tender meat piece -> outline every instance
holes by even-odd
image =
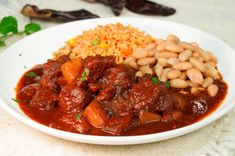
[[[166,93],[162,93],[159,97],[158,101],[156,105],[156,110],[159,111],[169,111],[173,110],[174,105],[175,101],[174,100],[170,94],[165,92]]]
[[[48,89],[41,88],[43,89],[38,89],[30,102],[30,106],[34,107],[38,107],[42,110],[49,110],[53,109],[53,108],[57,103],[59,100],[59,95]]]
[[[87,106],[91,100],[91,95],[90,93],[86,91],[77,84],[75,83],[73,83],[63,88],[60,93],[60,97],[59,104],[62,110],[66,112],[80,112],[86,104]]]
[[[132,116],[130,115],[127,116],[119,117],[109,119],[109,121],[104,129],[105,132],[110,133],[114,135],[119,135],[124,131],[126,130],[124,129],[127,129],[132,119]]]
[[[149,111],[155,111],[155,106],[158,100],[159,96],[159,91],[160,91],[157,85],[154,85],[151,80],[152,79],[145,79],[145,80],[133,85],[132,89],[130,91],[127,99],[125,103],[126,103],[127,106],[128,104],[132,106],[134,110],[138,112],[141,108],[142,109]]]
[[[56,92],[58,92],[59,86],[57,82],[58,79],[61,74],[61,69],[60,69],[62,64],[68,60],[69,60],[68,56],[63,55],[56,60],[48,60],[43,66],[43,74],[40,80],[40,83],[43,88],[47,88],[52,90]]]
[[[102,87],[99,93],[96,98],[98,101],[109,101],[114,97],[116,93],[116,89],[113,85],[107,84],[102,84]]]
[[[91,92],[95,92],[99,91],[100,87],[100,83],[90,83],[89,82],[88,87]]]
[[[80,115],[78,116],[80,116],[78,119],[77,115],[79,114],[75,113],[71,113],[67,114],[64,114],[60,119],[61,122],[65,125],[67,126],[65,127],[71,131],[75,131],[75,132],[77,131],[83,134],[83,133],[87,133],[90,130],[91,126],[87,120],[86,119],[86,118]]]
[[[36,89],[37,91],[40,87],[41,86],[37,83],[33,83],[35,84],[31,84],[24,87],[18,92],[19,94],[24,95],[28,97],[33,97],[36,93]]]
[[[156,110],[159,111],[170,111],[174,109],[175,108],[182,111],[186,108],[187,104],[184,98],[181,96],[184,96],[174,92],[171,92],[163,91],[160,96],[156,106]]]
[[[102,79],[101,78],[101,82],[113,85],[114,86],[115,86],[117,94],[121,94],[122,93],[126,90],[130,88],[134,77],[134,70],[131,70],[133,69],[124,65],[119,64],[114,67],[110,68],[106,70]]]
[[[67,86],[67,82],[65,78],[64,78],[62,74],[57,80],[57,84],[61,87],[60,88],[66,87],[64,86]]]
[[[102,103],[102,107],[103,107],[106,113],[109,117],[126,116],[132,114],[132,105],[128,104],[130,103],[124,102],[127,100],[122,96],[117,96],[110,101],[106,101]]]
[[[180,120],[178,119],[182,118],[183,115],[181,111],[177,110],[171,110],[173,111],[169,111],[163,112],[163,114],[162,121],[165,122],[170,122],[176,120]]]
[[[115,56],[111,56],[103,57],[99,55],[97,56],[91,56],[87,57],[84,64],[84,68],[87,68],[89,71],[89,75],[87,81],[90,82],[97,82],[99,78],[101,78],[106,69],[111,67],[115,65]]]

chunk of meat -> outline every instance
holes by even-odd
[[[113,85],[107,84],[102,84],[102,88],[96,98],[98,101],[109,101],[114,97],[116,93],[116,89]]]
[[[163,91],[160,96],[158,102],[156,106],[156,110],[159,111],[171,111],[175,108],[182,111],[186,108],[187,104],[183,97],[182,96],[184,95],[177,94],[179,93]]]
[[[134,75],[134,70],[131,70],[131,68],[124,65],[119,64],[114,67],[110,68],[106,70],[102,79],[101,78],[101,82],[113,85],[114,86],[115,86],[117,94],[119,94],[123,93],[123,92],[131,87],[131,83],[133,79]]]
[[[84,112],[83,113],[87,118],[91,125],[92,125],[97,128],[104,128],[107,122],[108,122],[108,118],[106,116],[105,112],[97,100],[93,100],[86,108]]]
[[[83,134],[88,132],[90,130],[91,126],[88,121],[87,121],[85,117],[81,116],[79,117],[81,118],[77,118],[77,115],[79,114],[74,113],[70,113],[68,114],[64,114],[60,119],[61,122],[65,125],[66,125],[67,130],[68,129],[70,129],[70,131],[77,131]]]
[[[111,56],[103,57],[99,55],[95,56],[88,56],[85,61],[84,65],[84,69],[88,69],[89,71],[89,75],[87,79],[88,82],[97,82],[103,75],[103,74],[107,68],[109,68],[115,65],[115,56]]]
[[[59,100],[59,95],[48,89],[47,89],[41,88],[43,89],[38,89],[30,102],[30,106],[35,107],[37,107],[41,109],[42,110],[49,110],[53,109],[53,108],[57,103]]]
[[[131,121],[132,117],[131,115],[127,115],[129,116],[118,117],[109,119],[108,123],[107,124],[104,129],[105,132],[110,133],[114,135],[119,135],[124,131],[126,130],[124,129],[127,129]]]
[[[62,56],[55,60],[48,60],[43,66],[43,74],[40,80],[40,86],[41,84],[42,88],[46,88],[52,90],[56,92],[58,92],[59,88],[59,84],[58,86],[57,81],[59,77],[61,74],[61,66],[65,61],[69,60],[68,56]]]
[[[163,112],[163,114],[162,121],[165,122],[169,122],[180,119],[180,117],[181,119],[183,115],[181,111],[177,110],[173,110],[171,111],[167,111]]]
[[[66,112],[79,112],[83,109],[85,105],[89,104],[89,103],[91,100],[91,95],[90,93],[86,91],[78,85],[75,83],[71,83],[73,84],[68,85],[63,88],[62,89],[60,93],[60,97],[59,104],[61,109]]]
[[[37,83],[33,83],[35,84],[31,84],[24,87],[17,93],[20,94],[24,96],[26,96],[31,98],[36,94],[36,90],[40,89],[40,85]]]
[[[138,112],[141,109],[149,111],[155,111],[155,106],[158,100],[159,95],[159,91],[158,86],[153,84],[151,80],[152,79],[144,79],[146,80],[137,83],[133,85],[132,89],[130,91],[127,99],[125,103],[130,105],[132,106],[134,110]]]
[[[125,102],[126,100],[127,99],[122,96],[117,96],[110,101],[106,101],[102,102],[102,106],[104,109],[107,115],[110,117],[124,116],[131,115],[133,111],[132,110],[132,105],[129,105],[131,104]]]

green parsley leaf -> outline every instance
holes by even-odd
[[[41,30],[41,26],[39,24],[35,23],[30,23],[26,25],[25,24],[24,32],[28,35]]]
[[[8,16],[3,18],[2,19],[0,23],[0,35],[1,33],[4,37],[5,36],[10,33],[17,34],[18,32],[18,26],[16,18],[12,16]]]
[[[156,77],[152,77],[152,80],[153,84],[159,84],[160,82],[160,80]]]
[[[93,45],[96,46],[100,43],[99,42],[98,38],[95,38],[92,42]]]
[[[27,69],[26,65],[25,67],[24,65],[24,69]]]
[[[6,45],[4,41],[0,41],[0,47],[2,47]]]
[[[21,100],[12,98],[10,99],[18,103],[22,101]]]
[[[84,69],[84,70],[81,75],[83,77],[80,77],[80,81],[84,82],[85,81],[87,80],[87,76],[89,75],[90,71],[89,69],[85,68]]]
[[[32,72],[28,72],[30,73],[26,74],[26,76],[32,78],[36,77],[36,73]]]
[[[76,119],[79,120],[81,119],[81,114],[79,112],[76,116]]]
[[[171,86],[169,81],[166,82],[166,87],[168,88],[172,87]]]

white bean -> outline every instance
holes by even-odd
[[[144,74],[151,74],[152,75],[153,74],[153,70],[147,65],[146,66],[142,66],[138,69]]]
[[[145,47],[145,49],[146,51],[154,49],[156,47],[156,43],[151,43],[149,44]]]
[[[164,51],[160,53],[159,58],[177,58],[177,54],[175,53],[170,52],[166,51]]]
[[[204,80],[201,72],[195,68],[193,68],[188,70],[187,69],[186,74],[190,80],[194,83],[198,84],[202,84]]]
[[[207,52],[207,53],[210,57],[211,59],[210,60],[216,64],[218,63],[218,61],[214,54],[210,52]]]
[[[159,78],[160,81],[165,82],[168,80],[167,77],[167,75],[170,70],[169,68],[165,68],[162,72]]]
[[[137,71],[135,74],[136,77],[142,77],[143,75],[144,74],[140,71]]]
[[[201,85],[205,88],[206,88],[213,83],[213,79],[211,77],[207,77],[204,81],[203,85]]]
[[[179,59],[175,58],[169,58],[167,61],[168,64],[173,65],[180,62]]]
[[[185,42],[181,42],[180,44],[184,49],[194,51],[195,49],[193,45],[189,43]]]
[[[209,95],[212,97],[216,95],[218,91],[218,87],[216,85],[212,84],[208,86],[207,90]]]
[[[167,78],[170,79],[174,79],[178,78],[181,74],[182,73],[178,70],[170,70],[167,75]]]
[[[182,72],[182,73],[179,78],[179,79],[186,80],[187,77],[186,72]]]
[[[168,65],[167,60],[166,58],[159,58],[158,61],[158,63],[164,67]]]
[[[160,52],[158,51],[154,51],[154,56],[157,60],[159,58]]]
[[[219,79],[220,77],[217,70],[211,65],[207,63],[204,64],[206,68],[206,70],[207,71],[203,72],[204,76],[208,77],[212,77],[214,79]]]
[[[180,42],[180,39],[176,36],[172,34],[169,34],[167,38],[167,40],[173,42],[177,43]]]
[[[142,66],[147,65],[151,65],[155,63],[155,58],[153,57],[146,57],[144,58],[140,58],[137,62],[138,65]]]
[[[132,55],[133,57],[137,58],[137,59],[146,57],[148,54],[148,53],[145,49],[141,48],[138,48],[134,49],[134,51]]]
[[[193,87],[198,87],[198,84],[191,82],[193,81],[187,80],[186,81],[188,84],[188,86]]]
[[[201,49],[200,54],[201,56],[205,62],[211,61],[210,60],[211,58],[209,54],[206,52],[202,50]]]
[[[159,51],[164,51],[165,49],[165,43],[164,42],[162,43],[157,45],[156,50]]]
[[[191,94],[196,95],[200,93],[198,89],[193,87],[190,89]]]
[[[154,67],[155,71],[156,74],[159,78],[163,70],[163,66],[158,63],[158,64]]]
[[[192,68],[192,64],[188,62],[180,62],[173,65],[174,70],[175,69],[182,70],[187,70]]]
[[[182,47],[179,45],[172,42],[172,43],[167,44],[165,47],[166,50],[173,52],[182,52],[184,50],[183,47]]]
[[[138,69],[139,67],[135,61],[133,60],[128,63],[129,65],[130,66],[134,68],[134,69]]]
[[[125,65],[126,64],[130,64],[128,63],[132,61],[136,61],[136,59],[134,57],[130,56],[128,57],[124,60]]]
[[[193,57],[198,58],[200,57],[200,54],[197,52],[193,52]]]
[[[190,58],[189,62],[190,60],[190,62],[193,66],[194,67],[200,71],[203,72],[207,71],[206,70],[206,68],[203,63],[195,58]]]
[[[192,51],[190,50],[186,50],[184,51],[181,53],[180,53],[178,57],[181,62],[187,61],[192,55]]]
[[[173,79],[175,80],[171,80],[170,83],[172,87],[177,88],[187,88],[188,87],[188,83],[184,80],[178,79]]]

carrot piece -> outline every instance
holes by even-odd
[[[63,75],[68,83],[72,82],[79,74],[81,72],[82,68],[82,62],[81,58],[79,58],[72,60],[68,61],[63,64],[62,63],[61,70]]]
[[[126,57],[132,54],[133,52],[131,48],[130,48],[123,50],[121,53],[122,55]]]
[[[161,119],[161,115],[155,113],[149,112],[142,110],[141,110],[139,114],[140,123],[143,124],[149,123],[152,122],[160,121]]]
[[[92,125],[97,128],[104,128],[108,120],[104,111],[103,108],[102,108],[97,100],[93,100],[86,108],[83,113],[87,118],[91,125]]]

